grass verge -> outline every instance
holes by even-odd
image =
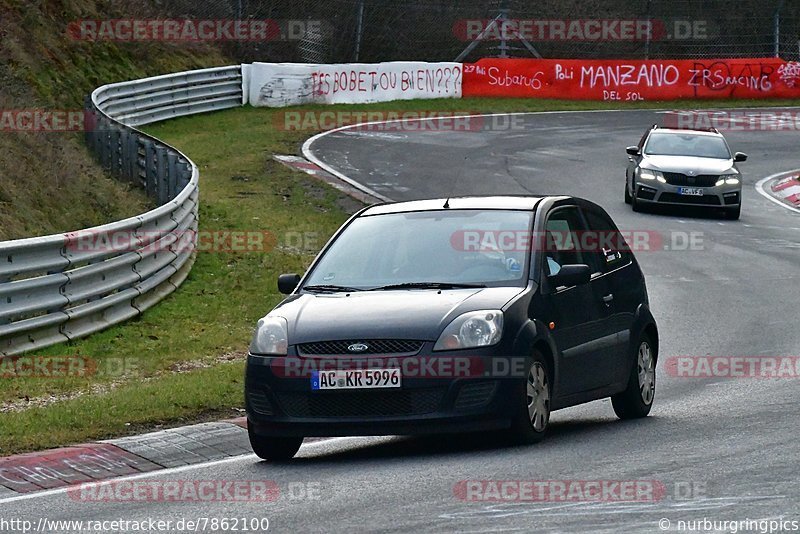
[[[179,119],[148,127],[148,132],[180,148],[199,165],[201,173],[200,231],[269,231],[276,239],[275,247],[266,252],[200,253],[190,276],[176,293],[138,318],[82,340],[35,352],[35,356],[77,356],[96,361],[106,372],[84,377],[52,378],[4,377],[0,370],[0,456],[116,436],[166,425],[241,415],[243,361],[253,324],[281,300],[274,282],[281,272],[303,272],[317,250],[358,205],[333,189],[272,160],[273,154],[297,154],[301,143],[315,131],[286,132],[276,128],[281,110],[243,108]],[[620,104],[565,101],[487,99],[387,102],[366,106],[309,106],[293,109],[314,110],[520,112],[531,111],[617,109]],[[626,109],[758,106],[791,106],[798,101],[686,101],[679,103],[647,102],[630,106]],[[297,249],[297,234],[315,236],[316,248]]]

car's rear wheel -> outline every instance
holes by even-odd
[[[251,446],[255,454],[261,459],[271,461],[281,461],[291,459],[298,451],[303,441],[303,437],[274,437],[260,436],[254,433],[251,426],[248,424],[248,434]]]
[[[740,218],[741,210],[741,205],[739,205],[734,208],[727,208],[725,211],[725,217],[731,220],[737,220]]]
[[[630,205],[632,202],[632,197],[629,190],[627,178],[626,176],[625,189],[625,191],[624,195],[625,203]]]
[[[551,403],[551,380],[547,362],[539,352],[534,351],[526,367],[525,381],[519,386],[514,399],[518,399],[516,413],[512,423],[511,435],[514,442],[526,444],[540,442],[545,436],[549,423]]]
[[[642,418],[648,415],[651,409],[655,394],[656,378],[656,367],[657,355],[655,347],[647,334],[642,332],[638,342],[635,362],[632,368],[625,391],[611,397],[614,410],[617,416],[622,419]]]

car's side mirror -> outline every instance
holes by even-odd
[[[296,274],[281,274],[278,279],[278,288],[280,293],[288,295],[292,293],[297,287],[301,279],[300,275]]]
[[[640,150],[638,146],[630,146],[626,148],[626,152],[627,154],[632,156],[636,156],[640,155]]]
[[[747,154],[740,152],[736,152],[734,155],[734,162],[743,162],[747,161],[748,157]]]
[[[589,266],[584,264],[576,264],[572,265],[564,265],[556,274],[548,276],[548,280],[556,287],[566,286],[564,287],[583,285],[589,283],[591,279],[591,270]]]

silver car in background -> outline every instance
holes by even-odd
[[[628,161],[626,173],[625,200],[637,213],[646,204],[685,205],[724,209],[726,216],[731,219],[739,219],[742,197],[742,176],[735,163],[746,161],[747,155],[739,152],[732,154],[726,140],[716,129],[698,130],[660,128],[655,124],[645,132],[638,145],[627,147]]]

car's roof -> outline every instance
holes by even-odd
[[[652,133],[662,133],[684,135],[710,136],[717,137],[722,137],[722,135],[718,132],[708,130],[704,130],[685,128],[658,128],[652,130]]]
[[[454,210],[463,209],[508,210],[520,210],[533,211],[537,205],[544,197],[526,196],[467,196],[465,197],[457,197],[409,201],[374,205],[366,210],[360,215],[378,215],[383,214],[450,209]],[[446,201],[448,208],[444,208]]]

